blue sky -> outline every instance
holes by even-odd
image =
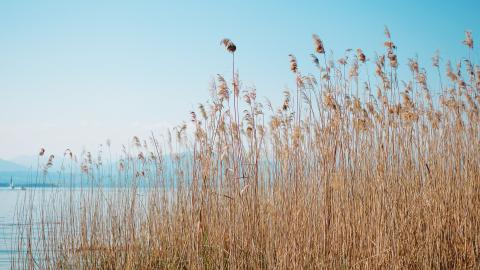
[[[219,44],[220,38],[229,37],[237,44],[237,66],[245,86],[256,86],[258,95],[278,102],[283,90],[294,82],[289,70],[288,53],[296,54],[301,70],[312,70],[309,55],[312,51],[311,33],[318,33],[327,47],[339,58],[346,48],[362,48],[367,55],[373,58],[374,51],[383,52],[383,27],[387,24],[398,47],[400,64],[405,64],[408,58],[417,55],[423,65],[430,66],[430,58],[438,48],[444,59],[458,60],[467,52],[461,43],[465,30],[472,30],[477,47],[480,31],[480,1],[211,1],[43,1],[1,0],[0,5],[0,158],[13,158],[17,156],[35,154],[41,146],[52,152],[61,153],[66,147],[79,151],[84,147],[93,149],[110,137],[115,148],[135,135],[144,137],[153,130],[156,134],[189,118],[188,112],[207,99],[210,79],[217,74],[230,74],[230,57]],[[474,54],[475,62],[480,60],[478,50]]]

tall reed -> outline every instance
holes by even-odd
[[[153,135],[147,143],[135,138],[131,146],[125,148],[115,173],[105,169],[100,155],[97,159],[84,152],[76,163],[71,153],[66,156],[68,166],[81,167],[83,180],[92,184],[80,189],[62,190],[46,196],[37,204],[29,196],[18,212],[18,222],[29,226],[20,227],[18,250],[13,260],[14,268],[31,269],[289,269],[403,269],[407,268],[472,269],[480,267],[480,132],[479,125],[480,69],[470,57],[452,67],[435,56],[432,65],[440,78],[428,80],[426,68],[412,58],[408,65],[412,75],[402,79],[398,77],[399,63],[395,44],[386,28],[385,52],[369,60],[362,50],[349,51],[339,60],[327,55],[319,36],[313,35],[315,52],[324,57],[323,65],[314,54],[314,63],[319,69],[319,75],[301,75],[295,58],[291,55],[290,68],[295,73],[296,93],[284,92],[284,101],[275,107],[269,101],[259,102],[255,88],[241,89],[233,66],[233,98],[225,77],[220,76],[213,82],[211,100],[191,113],[192,131],[184,124],[177,127],[160,143]],[[465,43],[470,56],[474,50],[472,34],[467,31]],[[229,39],[221,41],[233,57],[236,47]],[[368,64],[376,69],[372,78],[368,73]],[[111,180],[119,188],[103,188]],[[359,68],[365,68],[365,76],[359,76]],[[439,70],[446,64],[445,76]],[[237,98],[241,92],[243,105]],[[440,81],[439,88],[432,83]]]

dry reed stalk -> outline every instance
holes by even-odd
[[[199,105],[199,113],[191,112],[193,131],[188,133],[186,125],[180,125],[168,139],[164,150],[153,136],[149,145],[136,137],[117,162],[118,171],[110,175],[103,174],[104,159],[85,152],[79,157],[80,163],[70,157],[70,162],[87,185],[80,189],[55,192],[36,203],[35,193],[28,193],[18,210],[18,221],[29,225],[19,227],[18,249],[14,258],[14,269],[243,269],[247,268],[276,269],[324,268],[329,269],[412,269],[425,268],[448,269],[460,268],[471,269],[480,267],[480,166],[480,137],[479,114],[480,72],[474,63],[449,69],[440,78],[448,77],[450,82],[437,91],[443,94],[438,101],[432,99],[429,80],[415,58],[410,63],[412,77],[400,92],[396,48],[386,27],[386,53],[375,58],[375,86],[371,86],[369,76],[359,76],[359,64],[367,66],[369,62],[362,50],[357,50],[354,61],[348,61],[349,53],[337,61],[341,68],[326,63],[318,78],[299,75],[297,59],[291,56],[290,65],[297,83],[296,106],[291,106],[290,92],[284,92],[284,100],[277,109],[267,103],[271,113],[267,114],[254,89],[244,92],[245,110],[240,118],[237,83],[238,77],[233,73],[234,116],[231,116],[228,84],[221,75],[212,86],[212,100],[207,106]],[[361,82],[377,90],[377,95],[362,101],[359,96]],[[324,43],[314,34],[314,51],[325,55]],[[221,42],[233,56],[236,46],[228,39]],[[102,188],[106,179],[115,179],[116,189]],[[301,94],[309,112],[301,115]],[[433,67],[438,70],[440,59],[438,55],[433,59]],[[467,34],[465,45],[472,49],[471,35]],[[61,175],[66,178],[77,174],[62,170]],[[465,68],[475,72],[472,76],[460,71]],[[314,64],[320,68],[318,58],[313,56]],[[348,95],[356,85],[356,95]],[[424,94],[412,97],[414,91]],[[39,217],[40,226],[33,229]]]

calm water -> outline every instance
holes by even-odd
[[[11,269],[12,256],[17,250],[17,231],[18,221],[15,216],[17,204],[24,202],[25,197],[32,194],[33,189],[22,190],[20,189],[0,188],[0,270],[7,269]],[[47,188],[35,188],[36,191],[40,190],[44,191],[46,196],[53,193],[55,189]],[[35,225],[32,229],[35,231]],[[34,202],[38,200],[35,198]],[[39,196],[35,197],[39,199]]]
[[[67,188],[33,188],[25,190],[17,189],[12,190],[8,188],[0,188],[0,270],[7,269],[11,269],[11,264],[12,256],[17,250],[17,231],[18,221],[15,216],[17,204],[21,204],[24,202],[26,195],[30,197],[33,193],[37,194],[34,198],[34,205],[38,205],[40,201],[41,196],[38,196],[41,194],[48,198],[50,196],[72,190]],[[137,191],[137,203],[141,205],[145,204],[147,198],[146,194],[148,189],[141,189]],[[108,198],[120,189],[116,188],[107,188],[102,192],[106,199]],[[73,189],[76,195],[75,197],[81,194],[79,189]],[[167,192],[169,198],[171,199],[172,191],[171,190]],[[33,230],[34,232],[36,229],[34,225]],[[35,224],[35,216],[33,222]]]
[[[18,189],[12,190],[3,187],[0,191],[0,269],[10,269],[11,256],[14,250],[13,248],[15,244],[16,240],[15,233],[16,232],[14,223],[15,223],[14,217],[17,200],[23,198],[26,192]]]

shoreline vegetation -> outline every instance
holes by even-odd
[[[27,191],[17,210],[18,228],[17,250],[12,259],[13,269],[439,269],[471,269],[480,267],[480,132],[479,124],[480,86],[480,68],[473,60],[474,45],[471,33],[466,31],[464,43],[467,57],[458,63],[445,62],[437,52],[430,63],[420,63],[414,58],[408,59],[408,72],[400,79],[396,46],[389,31],[385,29],[385,51],[375,56],[366,56],[361,49],[348,50],[342,58],[334,59],[326,50],[319,36],[313,35],[314,54],[310,55],[317,74],[303,74],[294,55],[290,55],[290,68],[297,88],[283,93],[283,103],[275,105],[257,100],[256,89],[243,87],[235,66],[236,44],[227,38],[220,43],[232,57],[232,75],[217,77],[212,84],[210,101],[191,113],[191,125],[183,124],[174,129],[161,142],[154,136],[144,141],[134,136],[131,148],[124,148],[121,159],[114,166],[104,160],[109,154],[100,153],[94,157],[89,151],[77,156],[69,150],[65,152],[62,176],[67,184],[76,169],[80,169],[86,185],[76,192],[66,190],[48,195],[39,190]],[[54,159],[42,149],[38,156],[49,159],[39,172],[40,177],[47,173]],[[105,181],[112,181],[126,188],[105,190],[102,186]],[[438,82],[439,87],[431,87],[431,81]],[[171,156],[171,161],[165,162],[165,155]]]

